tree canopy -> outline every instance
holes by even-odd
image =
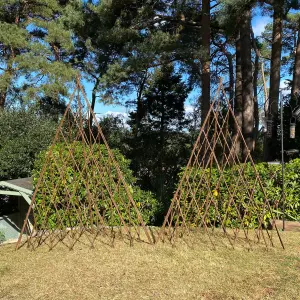
[[[89,91],[91,107],[95,111],[97,102],[126,106],[129,116],[126,120],[107,116],[100,121],[111,147],[118,149],[131,160],[131,166],[138,183],[142,188],[151,190],[166,207],[178,178],[178,173],[187,161],[198,130],[205,118],[221,77],[228,97],[238,123],[230,125],[231,134],[237,136],[238,126],[242,131],[248,147],[243,147],[239,140],[235,150],[241,158],[247,156],[248,148],[257,161],[272,161],[280,156],[279,105],[283,77],[287,78],[287,88],[284,92],[284,137],[286,147],[300,148],[300,131],[296,129],[296,140],[290,141],[288,129],[293,110],[299,105],[300,81],[300,34],[299,1],[289,0],[266,0],[262,1],[246,0],[170,0],[34,0],[0,0],[0,114],[1,130],[0,153],[1,179],[30,175],[35,156],[51,143],[51,137],[64,110],[76,77],[79,73]],[[270,22],[259,35],[253,28],[253,21],[257,15],[269,17]],[[264,134],[267,124],[271,124],[271,133]]]

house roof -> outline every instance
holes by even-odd
[[[30,196],[32,195],[33,189],[32,178],[21,178],[19,179],[3,181],[0,181],[0,195],[5,195],[10,196],[8,195],[15,196],[22,196],[30,205],[31,201]]]
[[[30,177],[26,178],[22,178],[10,180],[3,181],[9,184],[11,184],[18,187],[24,188],[31,191],[33,190],[33,185],[32,178]]]

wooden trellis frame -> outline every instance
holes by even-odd
[[[214,100],[211,105],[203,124],[189,160],[170,206],[158,237],[163,240],[168,239],[174,244],[177,237],[196,229],[203,231],[214,247],[216,243],[220,238],[220,234],[228,239],[228,244],[234,247],[236,243],[243,241],[250,249],[256,243],[261,243],[267,247],[274,246],[275,238],[284,249],[278,229],[274,223],[275,231],[268,230],[264,218],[268,212],[271,222],[273,218],[270,202],[267,198],[264,186],[257,171],[249,150],[236,119],[230,102],[227,98],[221,80]],[[229,185],[225,179],[224,172],[232,172],[237,180],[234,185]],[[247,155],[243,158],[235,151],[238,144],[246,150]],[[255,179],[251,182],[244,173],[247,168],[253,172]],[[248,220],[255,218],[257,222],[257,228],[250,228]],[[259,192],[262,198],[258,203],[254,200],[254,195]],[[213,170],[217,170],[218,178],[213,180]],[[239,196],[243,198],[242,205],[239,201]]]
[[[100,237],[112,244],[117,236],[132,243],[133,240],[143,240],[149,243],[153,243],[152,238],[132,195],[132,190],[126,181],[114,156],[110,149],[88,100],[79,78],[77,78],[76,86],[56,133],[53,143],[49,150],[34,191],[31,204],[24,223],[17,245],[17,249],[26,243],[30,248],[35,249],[41,245],[47,245],[51,249],[59,243],[71,248],[84,237],[91,248]],[[77,174],[77,182],[70,188],[66,185],[62,188],[55,182],[48,181],[58,175],[62,183],[67,180],[69,167]],[[82,145],[83,164],[79,164],[75,158],[78,154],[72,145],[75,140]],[[62,153],[54,147],[61,143],[71,146],[65,148],[67,152]],[[105,213],[98,207],[101,198]],[[84,190],[86,197],[80,197],[80,189]],[[106,150],[107,157],[103,160],[103,146]]]

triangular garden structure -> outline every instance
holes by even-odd
[[[97,239],[113,245],[115,238],[119,237],[130,243],[134,240],[143,240],[149,243],[153,242],[139,210],[133,198],[133,188],[127,183],[113,152],[109,147],[84,91],[79,79],[77,78],[76,87],[58,128],[52,145],[45,155],[45,160],[37,178],[34,178],[35,189],[27,216],[17,244],[17,249],[25,243],[32,249],[45,244],[51,249],[58,244],[62,244],[72,249],[77,242],[81,242],[93,247]]]
[[[227,99],[222,83],[220,82],[216,95],[202,126],[188,163],[183,173],[161,230],[160,235],[162,239],[168,238],[173,244],[178,236],[182,236],[189,232],[198,230],[206,238],[206,242],[211,243],[214,247],[222,240],[228,245],[234,247],[238,242],[250,248],[257,243],[268,247],[276,244],[283,245],[278,229],[273,223],[275,231],[267,229],[273,218],[271,202],[266,195],[264,184],[261,180],[235,117],[231,104]],[[238,148],[243,149],[246,154],[242,155]]]

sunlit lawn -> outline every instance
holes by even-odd
[[[234,250],[224,246],[217,247],[215,251],[200,239],[199,234],[193,234],[188,237],[188,241],[178,240],[174,248],[168,243],[160,243],[154,246],[143,243],[134,243],[133,248],[121,241],[116,242],[115,248],[100,244],[93,250],[79,243],[72,252],[60,246],[49,252],[47,247],[42,247],[35,251],[31,251],[24,247],[15,252],[14,245],[0,246],[0,299],[99,299],[255,299],[300,299],[300,233],[294,232],[283,232],[282,236],[286,246],[285,250],[280,249],[278,243],[274,249],[267,250],[263,248],[248,251],[240,246]]]

